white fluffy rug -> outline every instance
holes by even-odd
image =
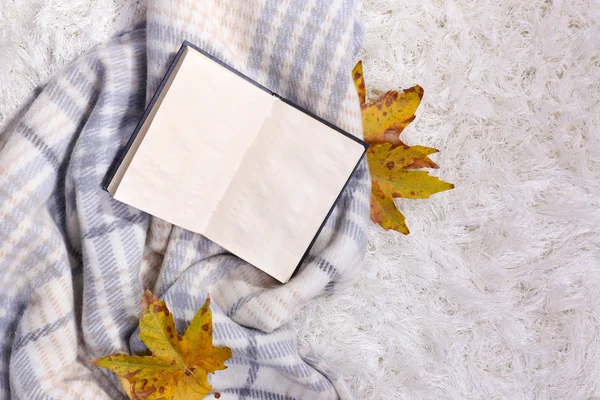
[[[367,86],[381,90],[406,87],[418,83],[426,89],[417,120],[402,134],[408,143],[439,147],[440,175],[458,187],[425,201],[399,201],[412,233],[408,238],[373,226],[368,259],[358,282],[346,292],[315,301],[296,320],[303,342],[344,373],[359,398],[372,399],[532,399],[586,399],[600,397],[600,4],[599,0],[490,0],[363,0],[360,7],[366,34],[363,53]],[[52,73],[87,48],[143,20],[143,0],[0,0],[0,126],[24,102],[28,94]]]

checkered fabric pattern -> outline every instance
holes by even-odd
[[[213,301],[215,345],[232,347],[233,355],[226,370],[211,376],[211,383],[224,399],[327,399],[352,397],[342,379],[300,348],[290,319],[315,296],[337,290],[352,281],[365,253],[370,183],[366,166],[361,165],[326,224],[307,260],[290,282],[283,285],[203,237],[167,223],[118,202],[100,188],[107,171],[127,141],[182,41],[187,39],[275,91],[354,134],[361,135],[360,111],[350,74],[362,37],[352,0],[214,0],[150,0],[145,28],[130,32],[90,51],[44,85],[0,135],[0,333],[1,347],[0,398],[35,399],[97,399],[125,398],[113,374],[87,364],[85,360],[117,352],[139,354],[146,350],[136,337],[141,293],[147,288],[167,301],[176,318],[178,330],[183,331],[209,292]]]

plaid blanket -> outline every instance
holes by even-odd
[[[361,134],[360,113],[350,74],[360,44],[361,34],[352,0],[277,0],[235,1],[150,0],[146,27],[123,35],[88,52],[43,86],[0,135],[0,329],[2,370],[0,374],[0,397],[24,399],[96,399],[125,397],[113,374],[87,364],[85,360],[117,352],[141,354],[145,349],[136,336],[140,296],[147,287],[169,304],[181,333],[210,292],[212,300],[215,345],[227,345],[234,351],[228,369],[211,376],[211,383],[224,399],[324,399],[352,397],[343,380],[300,347],[290,319],[313,297],[336,290],[351,282],[365,253],[370,185],[366,165],[359,168],[319,237],[307,261],[289,283],[283,285],[203,237],[167,223],[114,200],[100,188],[107,171],[124,146],[182,41],[187,39],[251,77],[350,132]]]

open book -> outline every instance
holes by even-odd
[[[307,253],[344,187],[363,156],[367,146],[364,142],[311,114],[185,41],[120,158],[108,174],[106,189],[118,200],[181,227],[204,236],[282,282],[286,282]]]

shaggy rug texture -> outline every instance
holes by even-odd
[[[422,201],[397,201],[412,231],[408,237],[372,226],[368,259],[357,282],[350,289],[313,302],[295,319],[303,343],[345,375],[358,399],[478,399],[482,398],[539,399],[586,399],[600,397],[600,156],[600,3],[596,0],[498,1],[476,0],[362,0],[361,12],[365,35],[362,55],[367,83],[372,92],[421,84],[426,92],[416,120],[402,135],[407,143],[438,147],[439,175],[457,188]],[[59,68],[90,47],[144,21],[144,1],[129,0],[0,0],[0,126],[6,123],[33,90]]]

